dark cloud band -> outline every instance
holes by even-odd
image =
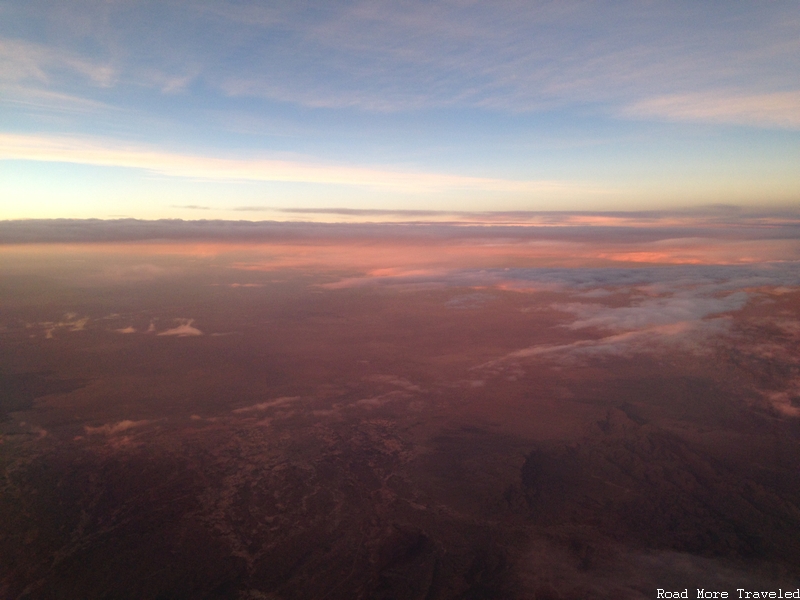
[[[640,243],[686,238],[732,240],[800,240],[800,209],[766,212],[743,212],[728,207],[701,211],[606,213],[572,212],[531,212],[447,213],[439,211],[407,211],[340,209],[281,209],[285,214],[378,217],[394,216],[407,219],[401,222],[333,223],[234,220],[32,219],[0,221],[0,244],[37,243],[111,242],[155,240],[275,241],[285,239],[389,239],[393,238],[430,240],[497,238],[505,240]],[[448,214],[454,217],[446,222],[431,220]]]

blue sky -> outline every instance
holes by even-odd
[[[43,1],[0,2],[0,190],[0,218],[71,217],[287,218],[274,208],[316,208],[470,210],[636,210],[726,204],[761,207],[798,205],[800,199],[800,6],[795,2],[379,2],[211,2]]]

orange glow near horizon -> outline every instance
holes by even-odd
[[[686,238],[634,243],[523,239],[519,238],[495,239],[332,239],[304,241],[293,240],[264,242],[176,241],[12,245],[0,246],[0,255],[16,258],[20,266],[28,260],[46,260],[51,256],[69,257],[77,263],[84,260],[88,269],[107,260],[169,262],[170,257],[212,261],[220,266],[243,271],[277,271],[287,269],[310,269],[322,272],[346,271],[358,279],[375,279],[429,275],[453,270],[552,267],[599,267],[661,265],[726,265],[790,261],[800,259],[800,240],[719,240]]]

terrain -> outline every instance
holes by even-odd
[[[652,598],[660,588],[773,586],[789,590],[800,583],[800,290],[794,265],[547,264],[502,258],[454,265],[451,250],[435,250],[440,265],[391,264],[391,247],[348,245],[207,246],[179,244],[16,246],[5,249],[0,288],[0,463],[0,596],[11,598]]]

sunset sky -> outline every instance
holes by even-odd
[[[796,590],[800,582],[800,1],[674,0],[0,0],[0,598],[166,598],[337,600],[508,598],[656,598],[662,590]]]
[[[726,203],[761,210],[797,206],[800,195],[800,7],[796,2],[491,2],[276,2],[181,0],[160,2],[15,0],[0,2],[0,218],[134,218],[332,220],[409,218],[399,211],[614,211],[687,208]]]

